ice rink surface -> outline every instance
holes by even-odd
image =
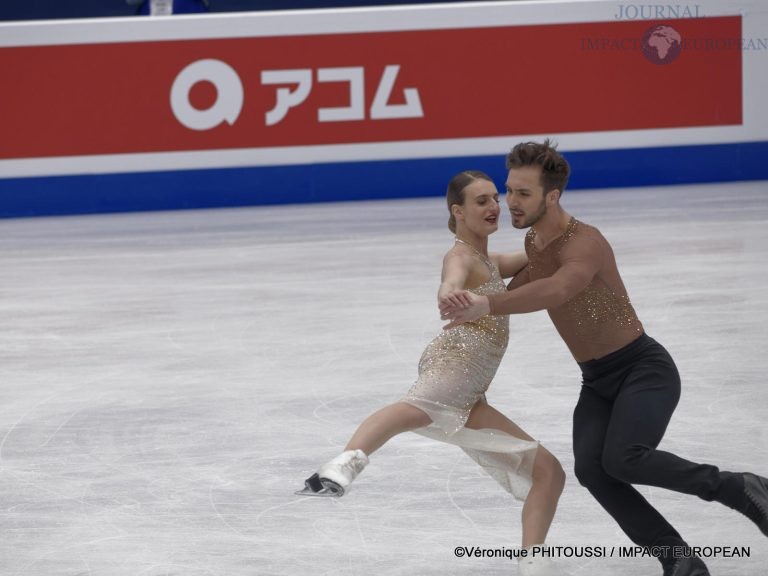
[[[318,465],[339,453],[358,423],[370,412],[398,398],[412,385],[421,351],[442,326],[435,306],[442,254],[452,245],[443,198],[416,200],[0,221],[0,310],[0,573],[4,576],[201,576],[278,575],[282,576],[517,575],[517,563],[503,558],[456,558],[455,548],[510,549],[520,544],[520,505],[458,449],[406,433],[382,448],[344,499],[301,498],[292,494]],[[768,182],[565,193],[563,206],[581,220],[596,225],[612,243],[633,303],[649,334],[669,348],[683,375],[683,395],[661,448],[729,470],[768,472]],[[512,317],[510,347],[487,397],[558,456],[570,476],[549,538],[552,545],[614,549],[631,543],[574,478],[569,424],[580,386],[578,369],[544,313]],[[751,522],[723,506],[655,488],[639,488],[695,546],[748,547],[751,558],[709,558],[712,576],[760,576],[768,571],[768,542]],[[574,576],[661,576],[655,559],[571,558],[560,561]],[[521,249],[523,233],[513,229],[504,210],[501,228],[490,240],[492,251]]]

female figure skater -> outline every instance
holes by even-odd
[[[522,514],[522,546],[529,549],[529,557],[520,559],[520,575],[525,576],[559,576],[564,574],[549,559],[533,553],[532,547],[543,544],[555,513],[558,500],[564,487],[565,475],[560,464],[553,455],[486,401],[485,394],[504,354],[508,340],[508,316],[486,316],[477,321],[464,324],[451,331],[444,331],[427,346],[419,363],[419,375],[415,384],[401,400],[379,410],[362,422],[341,454],[323,466],[305,482],[305,488],[296,494],[338,497],[344,495],[352,482],[368,463],[368,457],[395,435],[410,431],[459,446],[509,492],[524,503]],[[500,210],[498,193],[490,177],[478,170],[459,173],[449,182],[446,201],[450,212],[449,229],[456,234],[455,245],[445,254],[438,298],[454,290],[464,289],[483,295],[505,291],[504,278],[512,276],[527,265],[527,257],[522,253],[487,255],[488,236],[497,230]]]

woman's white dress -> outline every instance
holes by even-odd
[[[507,491],[520,500],[525,500],[531,485],[532,470],[538,442],[520,439],[499,430],[484,429],[476,430],[465,427],[471,408],[478,402],[485,402],[485,394],[498,368],[507,346],[509,331],[509,320],[507,316],[487,316],[443,332],[427,346],[420,359],[418,379],[402,400],[421,409],[431,417],[433,423],[414,432],[434,439],[459,446]],[[480,296],[506,290],[496,264],[477,253],[490,269],[490,280],[470,291]]]

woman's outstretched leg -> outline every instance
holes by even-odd
[[[368,417],[358,427],[342,453],[319,468],[317,472],[305,481],[305,488],[297,493],[304,495],[342,496],[352,482],[362,471],[368,463],[368,456],[378,449],[392,437],[403,432],[426,426],[432,421],[422,410],[404,402],[397,402],[379,410]]]
[[[395,435],[426,426],[432,422],[427,414],[413,405],[403,402],[396,402],[381,409],[367,417],[359,426],[347,444],[344,450],[362,450],[368,457]]]
[[[544,447],[539,446],[533,465],[532,485],[523,507],[522,516],[522,546],[526,548],[544,543],[555,514],[558,501],[565,485],[565,474],[558,460]],[[485,428],[501,430],[515,437],[530,441],[534,439],[500,412],[482,400],[475,404],[466,425],[468,428],[479,429]]]

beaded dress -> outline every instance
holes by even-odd
[[[509,316],[485,316],[476,321],[466,323],[440,333],[425,349],[420,359],[417,381],[401,400],[422,410],[430,416],[433,423],[414,432],[434,439],[459,446],[507,491],[520,500],[524,500],[530,488],[532,469],[538,443],[517,438],[499,430],[482,429],[476,430],[465,427],[471,408],[478,402],[485,402],[485,394],[498,368],[507,346],[509,331]],[[470,291],[480,296],[505,291],[505,285],[496,264],[469,245],[457,239],[458,243],[464,244],[475,250],[475,256],[485,263],[490,273],[489,280]]]

